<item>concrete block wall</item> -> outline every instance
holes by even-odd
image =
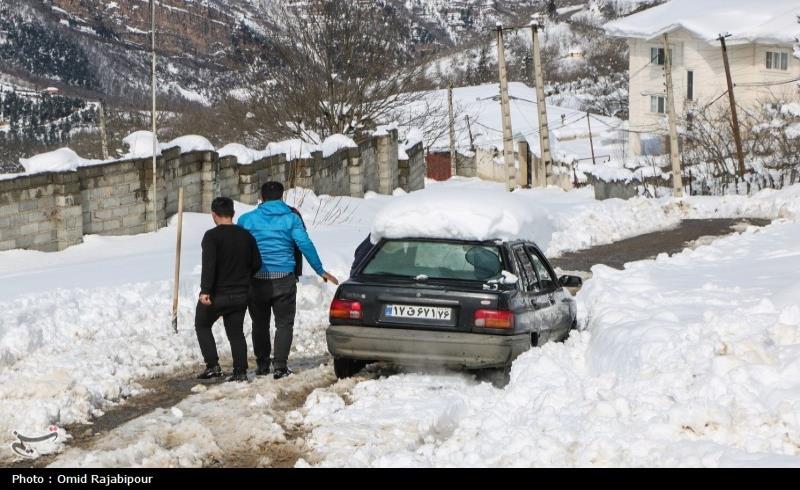
[[[409,160],[398,160],[398,185],[407,192],[424,189],[426,172],[426,166],[423,143],[421,142],[411,148],[406,150]]]
[[[148,192],[152,182],[152,161],[141,159],[124,161],[79,168],[76,174],[79,181],[79,192],[82,211],[83,234],[117,235],[142,233],[148,231],[146,219],[150,216]]]
[[[57,251],[82,241],[82,225],[79,194],[75,195],[78,184],[77,175],[69,173],[47,173],[4,180],[0,180],[0,250],[20,248],[47,251]]]
[[[318,151],[311,158],[287,161],[284,155],[277,155],[247,164],[239,164],[234,157],[221,157],[211,151],[181,153],[179,148],[165,149],[157,159],[156,199],[157,227],[165,226],[168,218],[177,212],[178,188],[184,188],[184,210],[188,212],[207,212],[214,197],[224,195],[249,204],[258,203],[261,183],[275,179],[288,187],[303,187],[322,194],[362,197],[367,190],[388,194],[398,187],[411,191],[424,188],[425,168],[424,152],[421,144],[407,150],[408,160],[398,162],[397,130],[393,130],[384,135],[367,138],[355,148],[344,148],[326,158]],[[129,235],[152,231],[153,170],[151,157],[82,167],[73,172],[54,172],[0,179],[0,251],[17,248],[56,251],[81,242],[84,234]]]
[[[477,166],[476,155],[474,152],[472,155],[468,156],[457,153],[456,160],[456,172],[457,176],[468,177],[477,177]]]
[[[358,163],[359,154],[357,148],[346,148],[338,151],[327,158],[323,158],[321,152],[315,153],[313,163],[313,181],[311,186],[317,194],[340,195],[351,196],[353,192],[352,180],[354,176],[357,186],[360,181],[360,174],[356,171],[351,172],[351,168],[355,167],[360,170]],[[363,197],[363,188],[360,193]],[[351,164],[351,159],[356,161]],[[358,187],[355,192],[358,193]]]

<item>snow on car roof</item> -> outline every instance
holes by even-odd
[[[472,187],[425,190],[416,192],[411,196],[402,196],[394,199],[377,214],[372,226],[372,241],[376,243],[382,238],[436,238],[481,241],[495,240],[510,241],[518,239],[534,240],[538,227],[547,226],[548,222],[544,211],[530,206],[524,199],[497,186],[496,189]]]
[[[800,3],[796,0],[713,0],[672,0],[666,3],[605,24],[606,31],[613,35],[649,39],[682,27],[709,42],[716,40],[720,34],[731,33],[731,41],[750,42],[775,42],[784,43],[793,42],[798,30],[796,14],[800,14]]]

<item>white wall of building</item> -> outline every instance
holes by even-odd
[[[792,45],[746,43],[727,46],[734,84],[739,84],[734,90],[738,104],[743,107],[754,106],[758,101],[773,97],[797,97],[799,92],[795,83],[764,87],[752,87],[745,84],[786,81],[800,77],[800,60],[794,57]],[[673,76],[676,112],[680,115],[684,113],[689,104],[696,103],[700,105],[708,104],[726,91],[727,87],[720,43],[711,44],[682,29],[669,34],[670,46],[673,52]],[[630,90],[629,94],[630,112],[630,139],[631,151],[637,155],[648,149],[647,136],[636,133],[653,131],[654,134],[663,134],[666,126],[666,115],[651,112],[651,96],[666,96],[666,91],[663,65],[650,64],[651,47],[663,47],[662,37],[650,40],[629,38]],[[766,69],[767,51],[788,54],[787,70]],[[693,72],[693,102],[687,99],[688,71]],[[726,95],[715,102],[713,107],[722,104],[730,104]]]

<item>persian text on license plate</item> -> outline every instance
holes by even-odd
[[[451,320],[452,312],[452,308],[423,306],[405,305],[385,305],[385,316],[391,318],[402,318],[436,320],[447,321]]]

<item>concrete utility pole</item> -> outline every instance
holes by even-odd
[[[544,178],[543,186],[546,186],[546,170],[552,166],[552,162],[550,150],[549,131],[541,58],[540,45],[538,31],[543,25],[542,17],[538,14],[533,16],[531,26],[533,63],[534,79],[536,86],[540,148],[540,157],[538,161],[540,168],[538,174]]]
[[[730,69],[727,48],[725,38],[731,34],[721,35],[718,38],[721,43],[722,54],[725,68],[728,91],[732,119],[733,131],[737,153],[738,165],[738,174],[740,178],[744,178],[745,168],[743,152],[737,111],[733,84]]]
[[[453,86],[451,81],[448,85],[448,96],[449,118],[449,127],[450,161],[451,177],[457,176],[457,170],[455,134],[455,124],[453,104]]]
[[[156,23],[155,19],[156,9],[156,0],[150,0],[151,12],[151,52],[152,56],[151,73],[151,83],[152,105],[151,117],[152,123],[152,138],[153,142],[152,169],[153,173],[152,184],[152,199],[153,229],[154,232],[158,230],[157,205],[157,146],[158,146],[156,134],[156,53],[155,49]]]
[[[672,166],[674,197],[682,197],[683,191],[681,168],[679,151],[678,146],[678,139],[673,87],[672,72],[672,61],[669,48],[668,35],[664,33],[663,38],[664,60],[667,95],[667,107],[669,124],[670,144],[670,153]]]
[[[107,135],[106,130],[104,108],[104,101],[100,100],[98,103],[99,111],[99,118],[101,137],[101,146],[102,156],[103,160],[108,160],[109,158],[107,140]]]
[[[508,87],[507,70],[504,49],[504,38],[502,25],[498,24],[496,29],[497,35],[498,64],[499,70],[500,93],[503,135],[503,151],[505,166],[505,177],[506,183],[509,189],[513,189],[514,185],[512,182],[514,167],[514,159],[513,136],[511,125],[509,96],[508,95]]]

